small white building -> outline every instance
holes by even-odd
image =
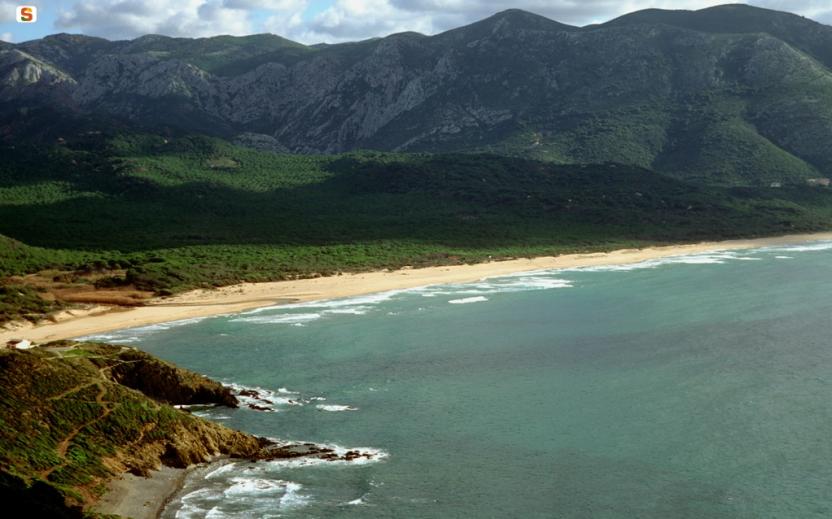
[[[27,350],[35,347],[30,340],[22,339],[15,339],[7,342],[7,347],[10,349],[23,350]]]

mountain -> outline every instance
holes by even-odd
[[[306,46],[272,35],[191,39],[148,35],[128,42],[63,34],[0,48],[0,133],[8,142],[35,133],[62,136],[76,128],[124,127],[157,133],[195,132],[265,144],[273,149],[301,153],[336,153],[360,148],[394,151],[486,151],[563,163],[617,162],[648,168],[689,180],[724,184],[767,185],[772,182],[803,182],[807,179],[832,175],[832,28],[791,14],[746,6],[729,5],[696,11],[645,10],[599,25],[577,28],[519,10],[508,10],[481,21],[433,36],[405,33],[353,43]]]

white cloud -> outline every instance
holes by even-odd
[[[333,42],[353,40],[385,35],[396,32],[411,31],[433,34],[479,20],[500,11],[511,8],[518,8],[530,11],[560,22],[579,26],[606,21],[627,13],[648,8],[675,9],[699,9],[728,3],[729,0],[447,0],[336,0],[332,5],[301,26],[294,27],[285,35],[307,43],[322,41]],[[831,19],[830,0],[751,0],[752,5],[794,12],[823,21]]]
[[[74,4],[71,9],[61,12],[55,26],[63,30],[74,30],[88,34],[116,39],[125,39],[147,34],[162,34],[170,36],[185,36],[194,37],[227,34],[241,35],[251,33],[252,29],[247,11],[226,7],[221,0],[179,0],[175,2],[164,0],[83,0]]]
[[[291,11],[304,10],[308,4],[308,0],[222,0],[225,7],[236,9],[260,9],[274,11]]]
[[[418,15],[396,7],[388,0],[336,0],[334,4],[300,27],[296,28],[289,36],[305,42],[331,42],[350,41],[405,31],[415,31],[425,33],[437,32],[431,14],[427,13]]]
[[[15,21],[16,8],[19,4],[13,0],[0,0],[0,23],[11,22]]]
[[[8,32],[2,32],[4,33],[0,33],[0,41],[2,41],[12,43],[14,39],[12,33]]]
[[[276,29],[288,29],[300,23],[302,13],[308,6],[310,0],[84,0],[79,0],[62,10],[55,24],[56,28],[115,39],[126,39],[148,34],[161,34],[169,36],[194,37],[211,36],[221,34],[244,35],[266,30],[264,20],[255,20],[251,13],[268,13],[268,18]],[[285,23],[281,26],[280,21],[294,21],[294,25]]]

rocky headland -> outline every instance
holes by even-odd
[[[227,428],[174,407],[203,404],[236,407],[238,402],[231,389],[203,376],[175,366],[133,348],[103,344],[60,341],[27,351],[0,350],[0,496],[37,516],[65,518],[96,517],[95,505],[107,491],[110,482],[126,473],[145,478],[162,467],[184,468],[224,457],[248,459],[252,461],[312,457],[333,461],[348,461],[372,455],[356,451],[338,453],[327,447],[309,443],[280,443]]]

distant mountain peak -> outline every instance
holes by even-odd
[[[502,11],[483,19],[464,26],[449,30],[437,36],[441,39],[462,37],[463,39],[478,38],[499,32],[534,31],[555,32],[570,31],[579,31],[580,28],[560,23],[540,15],[514,8]]]
[[[745,4],[724,4],[697,10],[674,10],[655,8],[645,9],[626,14],[603,24],[600,26],[612,26],[639,23],[657,23],[680,26],[706,32],[765,32],[764,29],[772,24],[787,20],[795,23],[820,24],[792,13],[768,9]]]
[[[57,33],[55,34],[48,35],[43,38],[44,41],[54,41],[78,44],[76,43],[95,42],[105,42],[108,40],[98,37],[80,34],[62,33]]]
[[[490,24],[505,22],[525,28],[536,29],[562,29],[577,30],[578,28],[552,20],[544,16],[520,9],[515,8],[511,8],[499,12],[477,23]]]

